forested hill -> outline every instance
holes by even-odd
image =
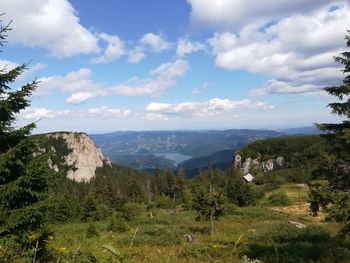
[[[321,136],[314,135],[312,136],[294,136],[279,138],[275,138],[264,140],[260,140],[252,143],[236,151],[236,163],[241,159],[241,167],[247,166],[247,162],[251,163],[252,169],[257,174],[261,174],[261,170],[263,170],[263,165],[269,161],[273,168],[274,164],[277,169],[271,168],[267,175],[264,172],[265,178],[270,177],[284,177],[287,181],[306,182],[317,175],[316,173],[319,168],[321,161],[329,157],[327,153],[327,145]],[[277,157],[284,162],[279,165],[276,163]]]
[[[101,148],[105,156],[108,156],[112,162],[153,173],[154,169],[158,167],[162,169],[167,168],[175,168],[183,167],[186,171],[187,176],[192,177],[201,169],[206,169],[209,159],[214,166],[226,169],[230,164],[235,151],[255,141],[271,138],[289,136],[295,134],[316,134],[320,132],[314,127],[304,127],[292,129],[275,131],[271,130],[251,130],[247,129],[213,130],[181,131],[129,131],[90,135],[97,146]]]

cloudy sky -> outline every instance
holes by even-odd
[[[2,25],[13,19],[7,43],[0,54],[0,66],[9,69],[19,64],[30,62],[28,71],[13,85],[13,90],[36,77],[41,82],[32,98],[32,105],[18,116],[18,125],[39,120],[37,132],[60,130],[103,132],[122,130],[217,129],[240,128],[264,128],[273,129],[311,125],[316,122],[335,122],[336,118],[325,105],[333,100],[322,91],[322,87],[340,84],[344,77],[340,66],[332,58],[345,50],[345,34],[350,25],[350,3],[346,0],[335,1],[327,0],[272,0],[258,1],[236,0],[178,0],[174,1],[154,0],[141,1],[137,0],[0,0]]]

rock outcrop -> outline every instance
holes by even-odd
[[[95,172],[97,167],[101,167],[105,165],[111,165],[110,160],[104,157],[100,149],[96,147],[94,143],[89,136],[85,133],[76,133],[61,132],[57,133],[52,133],[45,135],[49,138],[54,138],[56,139],[61,138],[65,140],[67,147],[70,151],[69,155],[64,156],[65,164],[74,168],[68,171],[67,177],[73,180],[80,182],[85,181],[89,181],[95,176]],[[49,159],[49,166],[57,172],[57,165],[50,163]],[[51,152],[56,152],[56,148],[55,150],[52,146]]]
[[[247,174],[253,169],[261,169],[265,172],[275,170],[273,169],[283,168],[285,164],[285,159],[281,156],[280,156],[275,159],[269,159],[265,161],[260,162],[260,154],[258,158],[254,159],[253,160],[250,156],[244,159],[243,158],[240,154],[236,154],[234,157],[233,164],[234,167],[240,169],[244,173],[242,174]]]

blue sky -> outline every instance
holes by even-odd
[[[122,1],[108,0],[101,1],[83,0],[0,0],[3,24],[13,20],[7,43],[2,49],[0,65],[9,69],[19,64],[30,61],[29,70],[13,85],[14,89],[36,77],[40,83],[32,98],[32,104],[18,116],[18,125],[23,125],[32,121],[38,121],[36,132],[63,130],[93,132],[105,132],[123,130],[212,129],[247,128],[259,128],[274,129],[311,125],[316,122],[333,122],[338,120],[326,106],[333,99],[322,91],[324,86],[340,84],[344,77],[341,71],[341,65],[334,63],[333,57],[345,50],[345,34],[350,21],[350,1],[310,0],[267,0],[262,2],[238,0],[178,0],[174,1],[154,0],[143,1],[135,0]]]

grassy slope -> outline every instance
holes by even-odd
[[[179,209],[173,210],[167,210],[159,209],[154,212],[154,218],[150,219],[146,211],[134,221],[128,223],[131,230],[120,234],[106,231],[108,221],[100,221],[95,224],[101,236],[90,238],[84,237],[88,223],[70,223],[54,225],[55,235],[50,241],[49,245],[54,248],[67,254],[80,254],[76,251],[90,251],[102,262],[110,262],[111,254],[102,248],[102,245],[111,245],[117,249],[131,262],[231,262],[238,262],[245,245],[249,243],[249,239],[267,226],[285,222],[290,220],[299,221],[307,225],[322,225],[333,233],[337,230],[335,224],[322,222],[319,218],[315,219],[310,216],[307,209],[307,185],[286,184],[276,191],[285,191],[293,201],[290,207],[249,207],[239,208],[231,215],[226,216],[215,223],[216,234],[212,239],[208,234],[208,223],[194,220],[195,216],[194,212]],[[191,233],[195,235],[195,241],[191,243],[186,242],[185,235]],[[274,209],[283,210],[291,215],[273,211]],[[302,209],[302,222],[300,218],[300,209]],[[234,246],[239,239],[238,246]]]

